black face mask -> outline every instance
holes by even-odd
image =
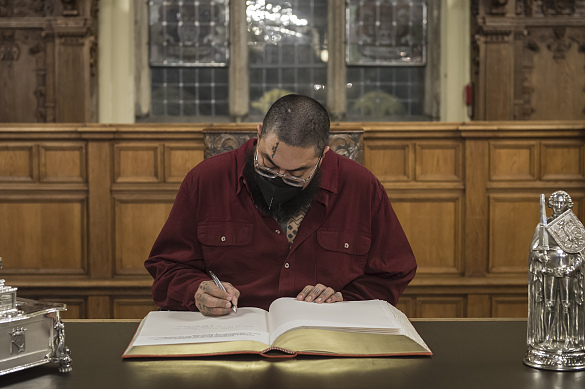
[[[298,187],[289,185],[284,182],[281,177],[271,178],[264,177],[256,173],[257,183],[269,209],[275,206],[288,202],[298,195],[303,191],[303,187]]]
[[[293,187],[282,182],[276,184],[281,184],[291,188],[296,192],[289,201],[283,202],[280,192],[277,196],[273,196],[274,191],[271,183],[273,180],[261,176],[256,173],[254,167],[254,148],[246,155],[246,161],[243,172],[250,193],[257,208],[266,215],[274,217],[279,223],[288,221],[303,211],[308,211],[315,197],[320,189],[321,169],[317,169],[312,179],[304,189]],[[266,188],[261,191],[261,186]],[[282,201],[278,205],[276,201]],[[271,208],[269,205],[272,199]]]

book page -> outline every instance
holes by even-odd
[[[143,320],[130,346],[174,345],[178,344],[238,341],[256,341],[269,345],[269,335],[267,327],[267,312],[258,308],[239,308],[237,312],[222,317],[207,317],[198,312],[156,311],[150,312]]]
[[[383,305],[387,314],[392,320],[396,320],[400,324],[404,331],[405,335],[419,344],[426,349],[430,350],[422,338],[415,329],[410,322],[405,314],[396,308],[392,306],[387,302],[382,302],[381,300],[381,305]]]
[[[268,316],[268,328],[271,334],[270,341],[271,343],[280,335],[294,328],[317,328],[353,332],[396,334],[402,334],[401,325],[394,317],[387,314],[380,300],[338,302],[330,304],[318,304],[311,302],[298,301],[293,298],[281,298],[276,300],[271,304]]]

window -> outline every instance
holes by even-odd
[[[229,120],[259,121],[273,102],[284,94],[297,93],[308,95],[319,101],[329,109],[333,120],[367,121],[412,120],[432,120],[438,118],[438,55],[430,55],[429,49],[438,50],[438,38],[426,31],[431,28],[438,30],[438,4],[422,0],[252,0],[240,1],[216,0],[205,1],[149,0],[149,63],[151,78],[150,120],[191,121],[214,121]]]
[[[326,104],[325,86],[327,82],[326,46],[327,32],[327,1],[319,0],[305,0],[289,1],[281,0],[259,1],[248,0],[246,10],[248,41],[250,100],[250,115],[264,115],[272,103],[284,94],[297,93],[313,97],[324,105]]]

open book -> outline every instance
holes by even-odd
[[[359,357],[367,356],[414,355],[432,355],[431,351],[416,331],[405,315],[387,302],[379,300],[338,302],[330,304],[320,304],[298,301],[293,298],[279,298],[272,303],[268,312],[258,308],[240,308],[234,313],[220,317],[207,317],[198,312],[155,311],[149,313],[142,321],[135,335],[124,353],[124,358],[204,356],[238,354],[259,354],[265,356],[294,356],[298,354]]]

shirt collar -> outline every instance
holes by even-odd
[[[323,156],[320,168],[321,174],[320,188],[330,193],[337,194],[338,174],[338,160],[337,156],[333,150],[330,150]],[[257,140],[256,138],[252,138],[244,143],[237,151],[236,163],[238,181],[236,188],[236,196],[241,192],[244,181],[243,172],[246,160],[247,153],[255,147]],[[326,203],[325,194],[320,191],[316,199]]]

